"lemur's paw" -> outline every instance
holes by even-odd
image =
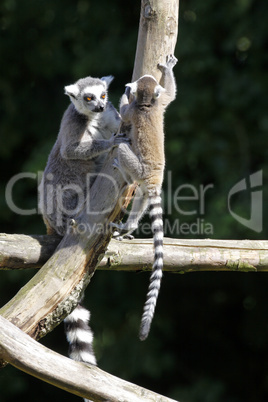
[[[166,57],[166,63],[164,64],[160,63],[158,64],[158,68],[161,72],[162,71],[166,69],[173,69],[176,64],[178,60],[177,59],[174,55],[171,54]]]
[[[163,72],[164,69],[167,68],[165,64],[160,63],[159,62],[157,66],[160,71]]]
[[[173,69],[176,64],[177,64],[178,60],[173,54],[169,55],[168,54],[166,61],[166,63],[167,67]]]
[[[128,86],[127,85],[124,93],[127,97],[129,100],[130,94],[130,87]]]
[[[122,144],[120,143],[131,144],[131,140],[125,135],[127,134],[120,133],[118,135],[117,133],[115,137],[114,138],[114,144],[117,145]]]

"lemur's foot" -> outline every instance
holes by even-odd
[[[130,229],[126,227],[126,225],[121,222],[122,223],[117,224],[113,222],[110,222],[110,227],[113,227],[117,229],[113,234],[113,237],[117,240],[121,240],[126,239],[130,240],[134,239],[134,236],[129,233],[136,229],[137,228],[132,228]]]
[[[116,230],[113,234],[113,238],[116,240],[120,241],[125,240],[130,240],[134,239],[134,236],[130,234],[121,235],[121,233],[117,231]]]

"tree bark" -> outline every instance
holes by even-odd
[[[136,51],[135,62],[132,80],[133,81],[146,74],[152,75],[159,81],[161,74],[160,70],[157,67],[158,63],[165,63],[167,55],[174,54],[177,39],[178,29],[179,0],[141,0],[141,7],[138,38]]]
[[[236,240],[196,239],[187,240],[164,238],[164,270],[171,272],[220,271],[259,272],[268,272],[268,241]],[[60,241],[60,237],[56,236],[38,236],[14,235],[0,234],[0,269],[15,269],[40,268],[53,253]],[[151,239],[139,239],[119,241],[112,239],[102,259],[97,266],[99,270],[135,271],[140,270],[150,270],[153,259],[153,244]]]
[[[0,236],[0,270],[11,269],[40,268],[45,264],[55,251],[62,238],[61,236],[43,235],[32,235],[8,234],[2,233]]]
[[[0,316],[0,358],[4,359],[17,368],[46,382],[76,395],[87,398],[93,401],[105,401],[116,402],[120,401],[137,402],[146,402],[150,401],[163,402],[175,402],[175,401],[118,378],[107,373],[94,366],[76,362],[60,355],[39,344],[8,321]]]

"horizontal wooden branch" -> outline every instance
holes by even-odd
[[[268,241],[234,240],[222,240],[200,239],[187,240],[164,238],[164,270],[172,272],[186,272],[210,270],[213,271],[237,271],[246,272],[251,271],[255,272],[268,271]],[[50,258],[57,246],[61,238],[57,236],[37,235],[33,236],[21,235],[0,234],[0,270],[7,269],[39,268]],[[153,249],[152,240],[148,239],[136,239],[129,241],[125,240],[121,242],[112,239],[105,253],[104,257],[98,265],[98,269],[107,270],[120,270],[131,271],[151,269],[153,257]]]
[[[62,237],[58,236],[38,235],[32,235],[10,234],[0,233],[0,269],[4,270],[32,268],[40,268],[45,264],[55,251],[60,242]]]
[[[150,401],[163,402],[175,402],[175,401],[118,378],[103,371],[95,366],[91,366],[76,362],[68,358],[54,352],[37,342],[16,327],[7,320],[0,316],[0,358],[5,360],[17,368],[44,381],[76,395],[87,398],[93,401],[107,401],[116,402],[120,401],[137,402],[146,402]]]

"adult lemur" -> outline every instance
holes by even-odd
[[[108,87],[112,80],[112,75],[100,79],[89,77],[79,80],[74,84],[65,87],[65,94],[70,97],[71,103],[65,112],[63,116],[58,137],[49,156],[39,189],[39,206],[49,234],[57,233],[64,236],[69,227],[71,219],[75,216],[82,206],[88,194],[89,188],[94,180],[94,176],[100,171],[108,151],[120,143],[129,141],[122,136],[113,134],[117,132],[121,120],[119,114],[108,100]],[[66,334],[70,345],[70,355],[73,359],[89,363],[96,364],[95,358],[92,347],[93,334],[88,326],[89,312],[79,304],[75,310],[65,319]]]
[[[163,120],[164,112],[169,103],[176,98],[176,87],[173,70],[177,60],[173,55],[167,57],[166,65],[159,63],[158,67],[163,73],[159,84],[153,76],[145,75],[134,82],[126,85],[127,89],[130,93],[129,100],[126,93],[122,96],[120,104],[120,112],[123,122],[131,123],[132,128],[129,136],[132,146],[121,143],[118,148],[118,156],[114,162],[114,166],[118,168],[128,183],[136,182],[140,183],[140,189],[135,196],[130,214],[126,223],[116,224],[110,224],[118,229],[118,236],[129,234],[137,228],[140,220],[149,204],[152,229],[154,238],[154,247],[155,253],[154,258],[153,271],[151,275],[149,288],[142,318],[140,332],[140,339],[143,340],[147,338],[150,328],[161,283],[163,263],[163,227],[161,201],[161,191],[165,161],[164,152],[164,141]]]
[[[119,114],[108,100],[108,87],[112,80],[112,75],[101,79],[89,77],[79,80],[74,84],[65,87],[65,94],[70,97],[71,103],[65,112],[63,116],[58,137],[49,156],[40,187],[40,208],[49,234],[57,233],[61,235],[65,234],[73,217],[77,214],[84,202],[88,192],[88,186],[92,184],[96,175],[100,171],[107,153],[113,147],[126,140],[120,136],[112,136],[118,129],[121,120]]]

